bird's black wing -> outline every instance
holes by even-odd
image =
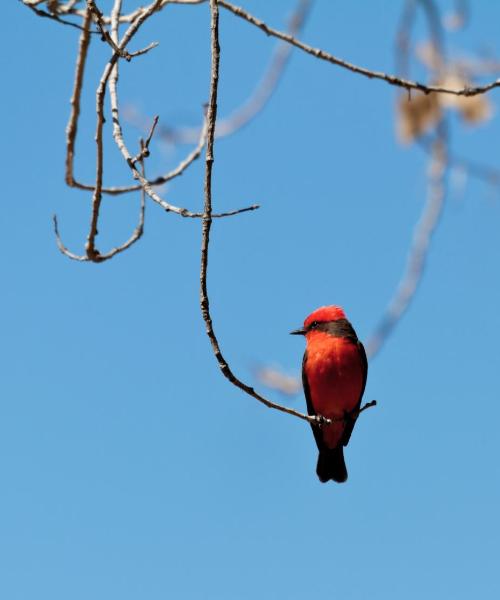
[[[354,410],[355,411],[359,410],[366,385],[368,368],[367,356],[363,345],[361,341],[357,340],[358,351],[362,362],[364,376],[363,383],[358,402]],[[349,442],[354,426],[357,416],[357,414],[355,417],[348,419],[345,427],[343,436],[342,441],[343,446],[347,446]]]
[[[313,407],[310,392],[309,385],[307,379],[306,372],[305,368],[307,360],[307,352],[306,350],[303,357],[302,368],[302,378],[304,393],[306,400],[307,409],[308,415],[313,416],[317,415]],[[321,430],[319,426],[311,424],[311,426],[315,439],[317,446],[320,451],[325,447],[322,436]]]

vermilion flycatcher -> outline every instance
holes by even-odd
[[[306,350],[303,357],[302,374],[304,391],[309,415],[319,415],[334,420],[331,424],[323,425],[311,424],[319,453],[317,467],[317,474],[321,482],[332,480],[340,483],[346,481],[347,473],[342,448],[348,444],[358,413],[366,382],[368,365],[365,350],[341,307],[335,306],[325,306],[318,309],[307,317],[302,328],[290,333],[306,336]]]

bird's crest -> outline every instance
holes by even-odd
[[[347,319],[343,309],[341,307],[333,305],[329,306],[324,306],[317,309],[312,313],[308,316],[304,322],[304,328],[308,328],[310,324],[315,321],[320,322],[325,322],[334,321],[342,319]]]

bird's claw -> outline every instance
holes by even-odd
[[[318,426],[321,427],[330,423],[331,421],[322,415],[315,415],[315,421]]]

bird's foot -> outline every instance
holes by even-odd
[[[327,418],[322,415],[315,415],[314,420],[315,424],[321,427],[325,425],[327,425],[331,423],[331,420]]]

